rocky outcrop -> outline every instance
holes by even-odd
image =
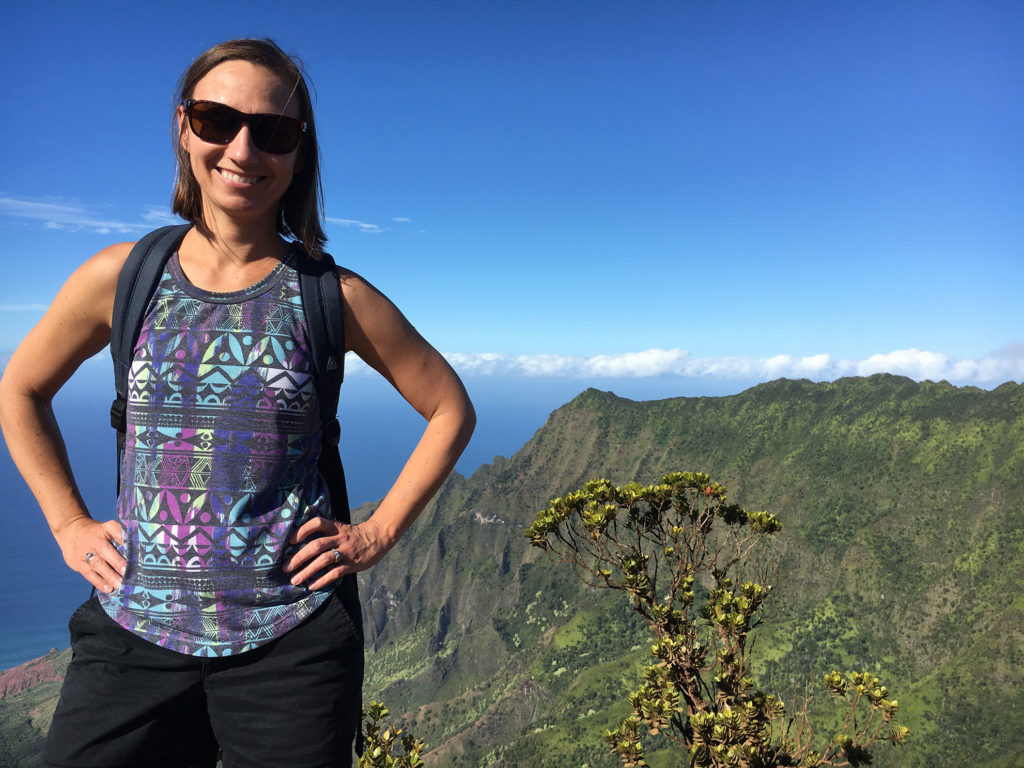
[[[25,691],[42,682],[62,679],[64,673],[55,667],[54,661],[60,652],[54,648],[49,651],[46,655],[13,668],[0,672],[0,699],[10,695]]]

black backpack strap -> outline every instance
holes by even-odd
[[[343,467],[339,447],[341,428],[337,413],[344,372],[345,340],[342,295],[334,261],[329,254],[322,253],[319,259],[311,259],[300,248],[299,269],[302,298],[314,365],[322,425],[321,452],[318,468],[327,483],[333,518],[346,524],[352,521]],[[349,591],[354,602],[355,616],[361,631],[362,623],[356,574],[349,574],[342,579],[337,588],[339,592]],[[356,730],[355,751],[362,756],[364,745],[361,720]]]
[[[304,310],[309,334],[322,422],[322,443],[319,468],[327,483],[331,498],[332,511],[335,519],[347,523],[351,520],[348,498],[339,448],[341,429],[337,414],[341,386],[344,374],[345,339],[341,290],[333,259],[326,252],[318,259],[313,259],[301,252],[298,265]]]
[[[110,350],[113,359],[116,397],[112,404],[110,414],[111,425],[117,432],[117,488],[120,492],[120,466],[124,448],[126,424],[125,417],[129,371],[132,363],[134,349],[150,300],[156,289],[167,261],[177,248],[192,224],[165,226],[148,234],[138,241],[132,249],[120,273],[115,294],[110,341]]]

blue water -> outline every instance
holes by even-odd
[[[89,597],[90,585],[67,568],[32,495],[16,471],[4,446],[0,453],[0,520],[5,542],[0,547],[0,569],[6,579],[0,593],[0,671],[68,645],[66,621],[76,606]],[[342,389],[343,457],[353,507],[383,497],[421,434],[423,421],[382,379],[365,375],[351,376]],[[512,456],[542,426],[550,412],[589,386],[582,380],[480,378],[466,381],[478,413],[477,431],[456,469],[467,476],[497,456]],[[108,366],[92,363],[81,370],[54,402],[79,486],[93,515],[100,519],[113,516],[114,478],[114,435],[106,419],[110,396]],[[654,399],[681,395],[714,394],[706,382],[658,379],[593,382],[597,386],[634,399]]]

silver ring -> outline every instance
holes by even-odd
[[[341,553],[335,548],[331,550],[334,558],[334,563],[336,564],[340,562],[342,558]]]
[[[90,564],[91,560],[97,555],[95,553],[90,551],[85,554],[85,561]]]

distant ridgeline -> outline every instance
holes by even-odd
[[[368,639],[367,696],[384,701],[431,750],[426,762],[434,766],[616,766],[600,735],[627,714],[624,693],[635,688],[637,671],[649,658],[649,640],[621,594],[600,594],[580,586],[569,570],[529,546],[522,532],[546,502],[595,478],[650,483],[673,470],[703,471],[728,487],[730,499],[750,509],[768,509],[786,526],[776,539],[783,577],[768,605],[776,620],[759,632],[755,654],[760,685],[787,698],[830,669],[868,669],[881,676],[901,705],[901,720],[913,730],[910,743],[897,754],[881,747],[875,766],[1017,766],[1024,751],[1024,402],[1024,387],[1008,383],[992,391],[880,375],[825,383],[782,380],[760,385],[735,396],[635,402],[590,389],[559,409],[515,456],[483,467],[469,479],[453,476],[394,551],[361,580]],[[33,734],[41,736],[53,707],[32,689],[0,699],[0,765],[26,765]],[[681,765],[679,756],[651,741],[647,760],[652,767]],[[827,739],[834,727],[825,713],[820,732]]]

